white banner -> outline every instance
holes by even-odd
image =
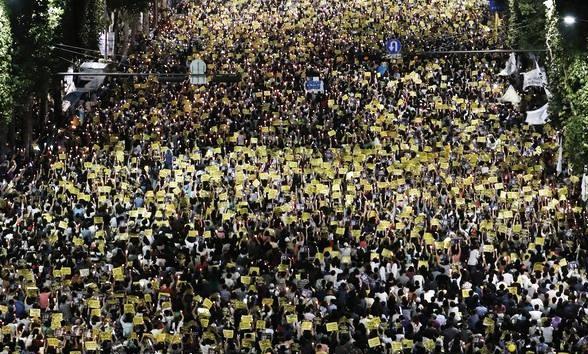
[[[538,109],[533,111],[527,111],[527,116],[525,122],[531,125],[541,125],[546,123],[548,119],[548,104],[545,104],[545,105]]]
[[[509,102],[515,105],[517,105],[521,102],[521,98],[512,85],[510,85],[503,96],[498,100],[501,102]]]
[[[517,71],[517,65],[515,53],[511,53],[505,67],[498,75],[501,76],[509,76],[513,74]]]
[[[99,42],[99,49],[102,55],[106,57],[113,57],[114,55],[115,32],[104,32],[100,35]]]
[[[535,86],[542,87],[547,85],[547,80],[546,75],[544,69],[536,68],[536,69],[523,73],[523,80],[524,78],[523,86],[523,90],[530,86]]]
[[[65,89],[65,93],[66,95],[76,90],[76,85],[75,87],[74,79],[73,75],[68,75],[64,76]],[[74,71],[73,67],[69,67],[67,72],[69,73],[73,73]]]

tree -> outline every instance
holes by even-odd
[[[40,116],[44,117],[46,113],[47,94],[51,83],[53,70],[57,64],[57,59],[53,54],[52,47],[59,31],[61,13],[59,0],[22,0],[13,4],[10,14],[13,37],[12,75],[14,80],[14,91],[15,114],[22,119],[23,127],[22,141],[28,155],[32,143],[33,127],[33,106],[36,101],[40,108]]]
[[[0,151],[4,148],[6,141],[8,131],[7,127],[12,117],[13,104],[12,97],[12,83],[10,74],[11,70],[12,56],[12,36],[9,17],[4,2],[0,2]]]
[[[74,46],[98,50],[98,42],[100,34],[104,29],[106,21],[105,4],[105,0],[64,0],[63,28],[62,41],[66,44]]]
[[[92,49],[98,49],[98,42],[100,33],[104,30],[103,19],[105,16],[105,11],[103,2],[99,0],[87,0],[85,3],[84,15],[83,17],[82,30],[80,33],[82,47],[86,47]]]
[[[543,48],[545,39],[545,21],[543,0],[509,0],[509,17],[508,40],[510,46],[519,49],[532,49]]]
[[[565,88],[565,68],[567,65],[565,52],[562,46],[562,37],[559,28],[559,15],[554,1],[548,1],[546,4],[546,33],[545,37],[547,52],[547,63],[546,72],[549,79],[549,89],[553,96],[550,101],[550,116],[558,127],[564,124],[565,117],[569,115],[569,102],[565,102],[564,98]]]
[[[99,39],[102,32],[107,29],[110,20],[107,11],[116,14],[115,23],[122,19],[129,22],[133,15],[137,15],[148,8],[149,4],[149,0],[59,0],[64,2],[63,27],[63,34],[62,39],[63,43],[74,46],[96,50],[98,47]],[[69,59],[77,57],[71,54],[65,54]]]
[[[111,10],[128,11],[128,12],[137,14],[143,11],[149,7],[150,0],[106,0],[107,7]]]
[[[117,43],[116,45],[118,53],[126,56],[130,40],[134,33],[141,30],[139,23],[139,19],[140,13],[149,9],[150,0],[106,0],[106,5],[109,11],[111,11],[115,14],[114,29],[117,34]]]
[[[546,44],[548,51],[547,74],[549,78],[549,89],[552,94],[550,101],[550,116],[555,125],[564,128],[564,148],[567,159],[574,173],[581,174],[588,163],[588,119],[586,113],[588,109],[588,61],[584,53],[565,46],[560,29],[560,16],[555,1],[546,1]]]
[[[517,10],[517,0],[509,0],[508,5],[508,12],[509,18],[507,36],[507,42],[510,47],[516,47],[520,37],[520,31],[518,28],[520,25],[519,13]]]
[[[567,74],[565,78],[565,91],[564,100],[569,101],[572,108],[572,113],[565,123],[565,146],[566,154],[574,172],[580,175],[588,163],[588,113],[588,73],[588,61],[585,56],[579,54],[574,56],[573,60],[567,69]]]

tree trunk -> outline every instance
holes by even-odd
[[[13,111],[12,118],[11,122],[8,123],[8,142],[9,152],[12,148],[12,151],[16,145],[16,122],[18,121],[17,116],[17,115],[19,111],[18,109],[14,109]]]
[[[120,54],[122,58],[126,58],[127,55],[130,42],[130,38],[132,34],[132,30],[131,27],[128,22],[129,18],[128,19],[128,13],[126,17],[125,15],[125,22],[124,20],[122,24],[121,35],[121,41]]]
[[[124,17],[123,26],[124,41],[123,43],[121,52],[122,58],[127,58],[128,52],[133,39],[136,34],[141,32],[142,30],[140,22],[140,14],[134,14],[130,13],[126,12]]]
[[[149,12],[147,9],[147,11],[143,13],[143,26],[142,30],[146,38],[147,37],[148,37],[150,29],[149,18]]]
[[[25,156],[27,159],[30,155],[30,152],[32,143],[33,133],[33,117],[32,113],[33,103],[33,96],[29,95],[25,104],[24,109],[24,134],[23,139],[25,152]]]
[[[46,125],[49,115],[49,110],[48,89],[47,84],[45,84],[41,94],[40,111],[41,124],[40,131],[44,133]]]
[[[158,6],[159,8],[158,0],[155,0],[153,1],[154,5],[154,10],[153,8],[154,14],[154,19],[152,28],[153,27],[155,31],[156,30],[158,23]]]
[[[59,81],[54,84],[52,90],[53,114],[52,120],[54,124],[58,127],[63,126],[62,99],[62,95],[60,86]]]
[[[8,134],[9,126],[9,122],[5,120],[1,119],[3,120],[0,120],[0,162],[4,161],[4,156],[7,151]]]

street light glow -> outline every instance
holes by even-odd
[[[572,25],[576,23],[576,18],[573,16],[565,16],[563,19],[564,23],[567,25]]]

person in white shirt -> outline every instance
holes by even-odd
[[[547,325],[543,327],[541,327],[542,334],[545,340],[545,343],[550,344],[552,343],[553,339],[553,333],[554,329],[547,321]]]
[[[530,304],[534,307],[532,308],[538,307],[538,309],[542,311],[544,308],[544,304],[542,300],[540,299],[539,298],[537,294],[534,294],[533,299],[531,299]]]
[[[467,263],[468,266],[473,267],[477,266],[479,262],[479,259],[480,253],[478,249],[479,248],[472,247],[471,251],[470,249],[469,257]]]
[[[531,319],[538,321],[540,320],[542,315],[542,311],[539,310],[539,306],[535,305],[534,308],[534,310],[528,312],[530,313]]]
[[[503,281],[509,288],[514,281],[514,279],[511,273],[507,272],[503,273]]]

